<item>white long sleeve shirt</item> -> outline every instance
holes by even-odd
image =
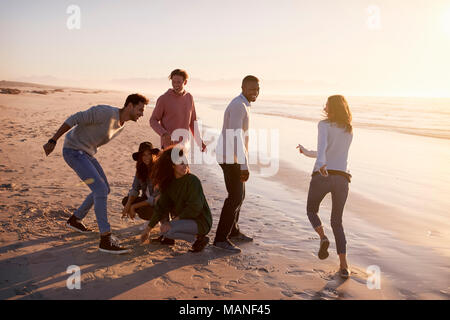
[[[240,164],[240,170],[248,170],[248,131],[249,127],[250,103],[243,94],[241,94],[234,98],[227,107],[224,113],[224,118],[222,131],[217,144],[216,152],[217,162],[222,163],[232,164],[235,163]]]
[[[317,151],[312,151],[307,149],[300,145],[300,149],[307,157],[317,158],[314,167],[313,172],[318,171],[324,165],[326,165],[327,170],[334,170],[349,173],[348,166],[348,155],[353,136],[353,134],[348,132],[343,128],[338,127],[337,125],[326,120],[324,120],[319,122],[318,127],[318,136]]]

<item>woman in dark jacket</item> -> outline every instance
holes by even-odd
[[[186,158],[183,153],[182,149],[172,147],[165,150],[160,156],[154,166],[152,177],[154,182],[160,186],[161,195],[154,208],[152,216],[147,227],[144,231],[141,237],[141,243],[147,240],[151,230],[158,222],[162,223],[160,229],[163,236],[172,239],[180,239],[193,243],[191,251],[196,252],[202,251],[209,241],[208,234],[212,225],[212,219],[211,212],[205,197],[200,180],[194,175],[190,173]]]

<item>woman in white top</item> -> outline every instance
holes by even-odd
[[[340,275],[344,278],[349,278],[350,272],[346,258],[346,240],[342,222],[343,211],[348,193],[351,176],[347,168],[347,163],[349,148],[352,141],[353,135],[351,122],[352,116],[345,98],[340,95],[329,96],[324,110],[326,114],[327,118],[319,122],[318,127],[318,144],[317,151],[310,151],[299,144],[297,147],[302,154],[309,157],[317,158],[314,166],[308,194],[307,207],[307,215],[313,227],[320,237],[319,259],[326,259],[328,256],[329,241],[324,232],[323,226],[318,214],[320,203],[326,195],[331,192],[332,200],[331,225],[335,239],[337,252],[340,260]]]

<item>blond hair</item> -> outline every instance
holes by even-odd
[[[352,127],[351,123],[352,119],[352,115],[349,108],[348,103],[344,96],[340,95],[334,95],[329,97],[328,98],[327,103],[328,107],[328,111],[326,113],[327,119],[329,122],[336,123],[338,127],[345,128],[347,132],[352,132]]]

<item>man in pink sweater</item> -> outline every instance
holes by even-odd
[[[196,122],[196,114],[195,107],[192,95],[183,89],[187,83],[188,75],[186,71],[180,69],[176,69],[170,73],[169,79],[172,81],[172,88],[158,98],[157,102],[150,119],[150,125],[153,129],[161,138],[161,146],[163,149],[180,142],[184,138],[174,137],[171,136],[176,129],[185,129],[187,133],[191,132],[195,140],[204,152],[206,147],[202,140]]]

